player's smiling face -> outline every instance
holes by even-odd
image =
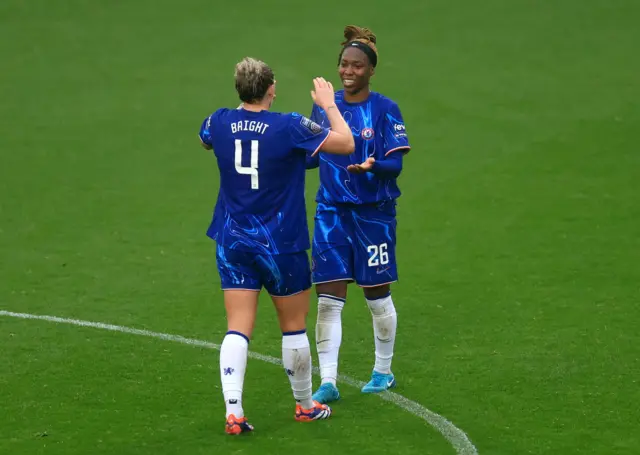
[[[349,47],[344,52],[341,59],[339,69],[339,74],[345,91],[349,94],[354,95],[360,92],[364,89],[368,87],[370,78],[374,73],[374,69],[367,56],[364,52],[356,48]]]

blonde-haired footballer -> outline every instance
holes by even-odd
[[[207,234],[217,242],[216,258],[224,297],[228,328],[220,349],[220,374],[226,409],[226,433],[236,435],[254,430],[243,413],[243,388],[249,344],[256,317],[259,293],[263,287],[268,291],[276,308],[282,336],[282,360],[296,402],[295,417],[296,421],[311,421],[325,419],[331,415],[331,408],[312,400],[311,357],[306,328],[311,282],[309,262],[306,251],[310,247],[304,198],[305,160],[321,150],[326,153],[351,154],[355,143],[335,105],[333,87],[322,78],[314,79],[313,101],[327,112],[331,129],[321,127],[302,115],[295,113],[283,114],[269,111],[275,96],[275,78],[270,66],[254,58],[246,58],[236,65],[235,86],[242,104],[238,109],[219,109],[203,121],[199,135],[205,149],[213,149],[220,174],[220,187],[212,221]]]

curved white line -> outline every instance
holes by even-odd
[[[479,455],[476,448],[465,433],[444,417],[401,395],[391,392],[384,392],[376,395],[385,400],[424,420],[442,434],[451,444],[458,455]],[[205,341],[169,334],[102,323],[43,315],[37,315],[25,313],[18,313],[0,310],[0,316],[5,316],[25,319],[40,320],[106,330],[150,337],[210,349],[219,350],[221,345]],[[269,356],[250,351],[248,354],[250,358],[280,366],[282,360]],[[365,383],[340,374],[339,380],[356,388],[362,388]],[[314,373],[319,374],[318,368],[314,366]]]

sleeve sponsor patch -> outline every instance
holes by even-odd
[[[405,125],[402,123],[394,123],[392,126],[393,132],[396,139],[407,137]]]
[[[316,135],[322,132],[323,128],[319,125],[308,118],[304,116],[301,116],[301,118],[300,122],[302,126],[309,130],[312,134]]]

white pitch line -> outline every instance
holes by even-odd
[[[444,417],[403,396],[393,392],[384,392],[375,395],[422,419],[437,430],[453,447],[458,455],[478,455],[478,451],[465,433]],[[155,338],[210,349],[219,350],[221,345],[205,341],[169,334],[109,324],[51,316],[11,312],[0,309],[0,316],[5,316],[17,318],[46,321],[100,329]],[[281,360],[270,356],[257,353],[250,351],[248,354],[250,358],[279,366],[281,365]],[[340,374],[339,381],[360,389],[365,383]],[[318,374],[318,369],[314,366],[314,373]]]

